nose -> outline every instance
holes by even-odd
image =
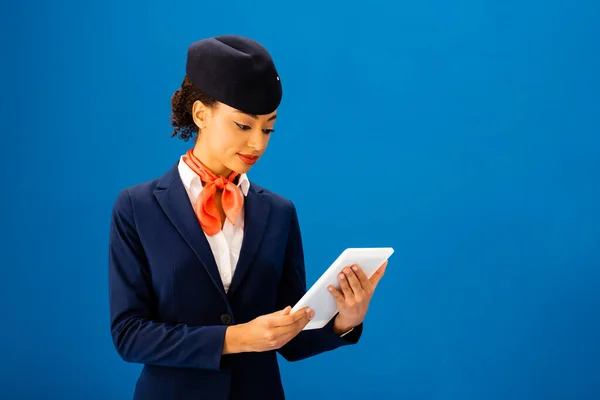
[[[266,135],[260,131],[257,133],[253,133],[250,137],[248,141],[248,146],[254,150],[256,152],[261,153],[264,149],[266,145]]]

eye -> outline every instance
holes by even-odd
[[[241,130],[246,131],[251,129],[251,127],[249,126],[240,124],[234,121],[234,122]]]
[[[268,135],[276,131],[272,129],[263,129],[263,131],[262,129],[263,133]]]

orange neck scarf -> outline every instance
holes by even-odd
[[[234,225],[237,217],[241,210],[243,205],[243,197],[239,189],[233,182],[239,174],[235,172],[231,173],[227,179],[223,176],[218,176],[211,171],[193,155],[192,149],[189,149],[183,157],[183,161],[194,171],[205,184],[194,206],[194,210],[202,228],[208,235],[212,236],[217,234],[221,229],[221,218],[219,210],[215,202],[215,196],[218,190],[222,190],[221,204],[227,219]]]

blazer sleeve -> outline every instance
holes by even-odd
[[[292,202],[291,224],[287,244],[282,276],[278,290],[278,309],[282,309],[289,305],[293,306],[307,292],[302,238],[296,208]],[[317,355],[324,352],[333,350],[339,347],[357,343],[362,334],[363,324],[359,325],[343,337],[336,335],[333,328],[334,317],[326,326],[320,329],[309,330],[300,332],[296,337],[277,351],[288,361],[296,361]]]
[[[155,303],[155,295],[153,291],[148,262],[136,228],[131,198],[128,191],[124,190],[118,196],[112,211],[109,240],[109,284],[110,324],[113,343],[119,355],[127,362],[177,367],[184,367],[214,370],[219,370],[221,361],[226,326],[207,326],[201,327],[161,322],[157,318]]]

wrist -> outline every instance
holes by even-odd
[[[222,354],[232,354],[244,352],[243,334],[243,330],[242,325],[233,325],[226,328],[225,335],[223,350]]]
[[[333,326],[333,330],[336,335],[340,335],[345,333],[354,328],[354,324],[351,324],[347,322],[338,314],[335,319],[334,322]]]

